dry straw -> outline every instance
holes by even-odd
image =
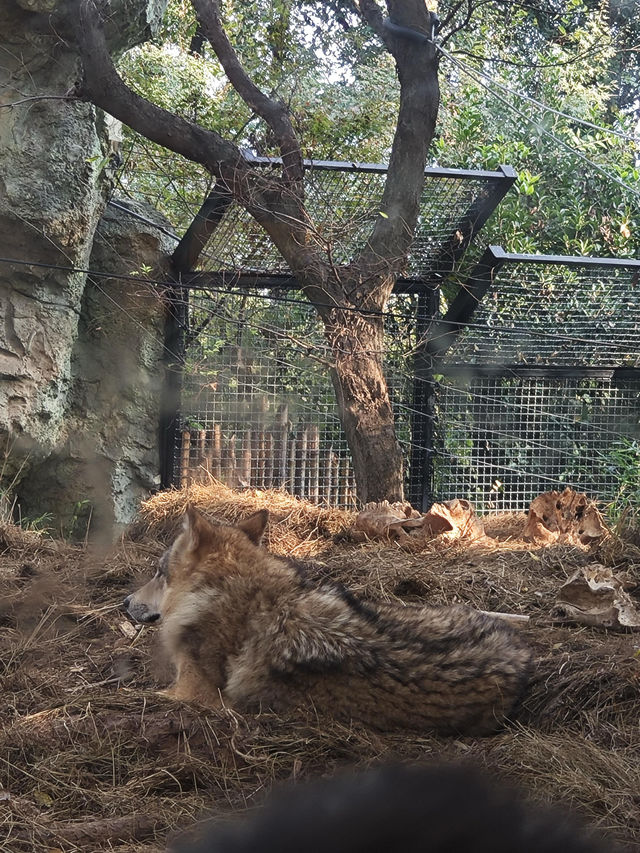
[[[558,586],[579,565],[598,560],[638,578],[637,550],[613,538],[595,552],[566,546],[534,547],[521,540],[524,516],[510,513],[487,520],[489,539],[468,543],[437,539],[404,548],[392,543],[351,542],[352,513],[315,507],[280,492],[233,492],[223,486],[193,486],[187,491],[162,492],[145,503],[132,530],[106,558],[6,526],[0,532],[0,646],[3,701],[0,710],[1,853],[38,850],[139,852],[164,851],[168,835],[213,807],[219,814],[256,805],[276,781],[328,774],[345,765],[364,766],[393,758],[422,761],[449,757],[476,763],[527,788],[535,799],[567,803],[595,825],[639,848],[640,816],[637,785],[640,754],[640,636],[553,624],[550,614]],[[283,719],[267,712],[243,717],[230,709],[208,713],[167,700],[156,691],[169,677],[154,648],[154,628],[133,632],[117,603],[149,572],[178,529],[188,501],[219,521],[231,522],[265,506],[272,513],[267,546],[306,562],[308,571],[346,584],[364,597],[401,602],[464,602],[483,609],[525,613],[532,618],[525,631],[538,654],[537,668],[517,721],[493,738],[473,739],[374,731],[318,718],[311,707]]]

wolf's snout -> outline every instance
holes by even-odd
[[[122,609],[128,609],[131,602],[132,596],[132,594],[129,594],[123,601],[121,605]]]

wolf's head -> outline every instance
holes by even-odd
[[[257,546],[261,542],[268,519],[268,510],[261,510],[233,526],[212,524],[190,504],[185,514],[182,531],[173,544],[161,557],[154,577],[137,591],[125,598],[123,605],[134,620],[146,624],[157,622],[162,616],[164,602],[169,588],[192,575],[195,570],[203,565],[213,564],[217,554],[222,562],[234,552],[233,545]]]

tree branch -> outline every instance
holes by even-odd
[[[470,22],[473,15],[477,8],[477,5],[474,5],[474,0],[467,0],[467,9],[464,17],[461,22],[450,30],[442,40],[441,44],[445,44],[455,33],[466,28]],[[456,11],[460,8],[462,4],[458,4]],[[451,20],[451,15],[447,18],[447,22]]]
[[[283,164],[283,176],[286,184],[299,184],[302,191],[303,167],[303,157],[300,146],[290,120],[286,106],[283,102],[269,97],[254,84],[243,67],[224,30],[220,16],[218,0],[192,0],[201,28],[214,50],[231,84],[248,106],[267,123],[272,130],[281,152]]]
[[[71,9],[65,22],[71,30],[83,67],[83,76],[76,89],[76,97],[92,102],[149,139],[205,167],[233,191],[236,197],[246,194],[243,180],[249,171],[249,167],[238,147],[214,132],[203,128],[153,104],[128,88],[117,73],[108,50],[102,24],[94,0],[79,0]]]
[[[361,16],[365,20],[387,47],[387,38],[383,23],[383,15],[377,3],[373,0],[360,0],[356,4],[357,9]]]
[[[73,40],[83,65],[83,77],[77,86],[75,95],[82,100],[92,102],[150,140],[203,166],[217,178],[222,188],[228,190],[265,230],[289,265],[302,277],[306,271],[323,269],[322,256],[317,245],[309,240],[309,219],[304,207],[301,184],[285,183],[279,176],[258,171],[243,155],[238,147],[215,132],[204,128],[155,105],[129,89],[117,73],[108,50],[101,19],[95,0],[74,0],[62,22],[66,36]],[[312,299],[320,299],[317,290],[310,286],[308,295]],[[295,173],[295,167],[290,167],[290,175]]]
[[[459,0],[453,4],[448,13],[441,23],[442,29],[446,29],[451,21],[453,20],[463,5],[465,5],[466,0]]]
[[[389,19],[395,25],[393,31],[386,27],[383,38],[396,61],[400,84],[400,103],[398,119],[381,206],[381,210],[368,241],[356,263],[365,274],[374,277],[387,274],[387,280],[377,298],[382,302],[390,292],[395,278],[404,265],[416,226],[423,185],[427,153],[435,130],[439,103],[438,60],[435,45],[425,40],[425,34],[431,35],[432,18],[425,6],[424,0],[388,0]],[[367,22],[383,27],[382,13],[374,0],[360,0],[360,9]]]

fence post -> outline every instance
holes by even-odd
[[[164,358],[165,380],[161,403],[160,420],[160,471],[162,488],[169,488],[181,479],[176,469],[176,459],[181,459],[181,449],[180,408],[185,358],[185,345],[188,320],[188,290],[176,281],[169,283],[166,291],[167,309],[164,342]]]
[[[183,488],[190,485],[191,480],[190,457],[190,449],[191,435],[189,430],[183,430],[181,438],[181,459],[180,482],[180,486]]]
[[[173,273],[166,292],[168,306],[165,330],[165,383],[160,415],[160,462],[161,488],[170,488],[179,478],[175,469],[176,458],[181,458],[180,438],[180,424],[181,396],[187,345],[187,334],[189,321],[188,288],[181,283],[181,274],[193,269],[207,241],[220,222],[233,199],[227,187],[216,185],[176,248],[171,259]]]
[[[288,417],[288,404],[284,403],[279,406],[275,418],[273,429],[274,442],[273,481],[274,488],[281,488],[286,486],[287,478],[288,456],[288,432],[289,428]]]
[[[415,353],[413,367],[413,385],[411,427],[411,449],[408,497],[411,504],[422,511],[428,510],[434,501],[433,476],[433,457],[435,402],[435,391],[432,364],[432,358],[425,353],[425,348],[421,345]],[[416,318],[417,341],[426,341],[429,325],[438,313],[439,289],[433,287],[420,293],[418,299]]]
[[[308,441],[308,490],[307,498],[316,505],[319,501],[319,464],[320,460],[319,451],[320,446],[319,431],[317,424],[313,424],[309,426]]]
[[[307,428],[302,422],[298,427],[296,439],[296,458],[294,482],[294,494],[300,497],[306,497],[307,475],[307,437],[308,435]]]

